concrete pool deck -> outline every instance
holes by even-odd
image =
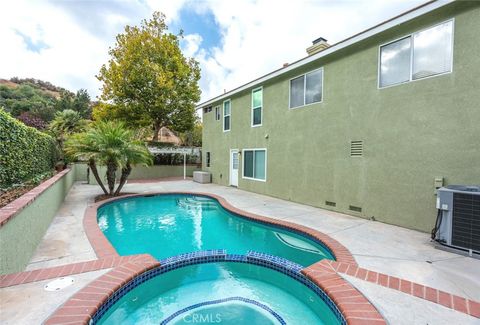
[[[361,268],[400,278],[475,301],[480,301],[480,260],[474,259],[435,249],[429,239],[427,234],[278,199],[232,188],[210,184],[199,184],[189,181],[150,182],[137,183],[131,182],[125,186],[124,192],[137,192],[192,191],[210,193],[223,197],[233,206],[245,211],[310,227],[332,237],[348,248]],[[87,185],[77,182],[72,188],[26,269],[28,271],[80,262],[96,260],[96,255],[88,240],[83,228],[83,219],[86,208],[100,192],[99,186]],[[450,324],[454,323],[471,324],[480,323],[479,319],[432,302],[412,296],[414,287],[411,287],[411,295],[347,275],[343,274],[344,278],[363,293],[378,309],[390,324]],[[8,298],[16,294],[21,295],[26,285],[34,287],[41,282],[34,282],[0,289],[0,320],[4,323],[22,323],[22,315],[27,324],[31,318],[29,305],[36,302],[43,306],[42,315],[47,316],[64,302],[53,299],[55,295],[65,296],[75,294],[74,288],[52,293],[52,298],[45,303],[45,295],[40,285],[37,292],[30,291],[29,299],[12,303]],[[87,273],[80,273],[74,276],[82,279]],[[479,308],[480,315],[480,306],[473,303],[468,308]]]

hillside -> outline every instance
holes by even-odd
[[[29,85],[44,92],[49,95],[56,98],[60,98],[62,92],[68,92],[74,96],[74,93],[64,88],[56,86],[48,82],[37,79],[31,78],[25,78],[23,79],[15,77],[9,80],[0,78],[0,85],[4,85],[10,88],[16,88],[22,85]]]
[[[2,107],[13,116],[28,125],[40,129],[44,129],[53,118],[56,112],[68,109],[72,109],[79,112],[84,118],[89,118],[91,113],[91,104],[90,97],[85,89],[81,89],[74,93],[62,87],[51,84],[50,82],[31,78],[19,79],[21,78],[13,78],[9,80],[5,79],[0,79],[0,107]]]

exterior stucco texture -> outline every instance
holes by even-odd
[[[215,110],[203,114],[204,129],[203,140],[203,169],[211,172],[213,183],[229,185],[230,149],[267,148],[267,173],[265,182],[242,179],[242,160],[240,156],[239,188],[280,198],[360,216],[423,231],[430,231],[434,224],[436,215],[435,204],[436,200],[434,178],[444,178],[444,184],[480,184],[480,2],[456,2],[376,35],[262,84],[255,85],[249,90],[231,96],[231,130],[223,133],[222,120],[215,120]],[[379,46],[454,17],[453,72],[382,89],[378,88]],[[289,79],[321,67],[324,67],[323,102],[289,110]],[[251,128],[251,90],[263,85],[263,126]],[[363,140],[363,157],[350,157],[350,141]],[[211,167],[205,165],[207,151],[211,153]],[[350,206],[361,207],[361,212],[352,211]],[[326,201],[336,202],[336,206],[325,205]],[[221,100],[212,106],[222,105]]]

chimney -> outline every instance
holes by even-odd
[[[319,37],[313,41],[311,46],[306,49],[308,55],[312,55],[321,51],[329,47],[330,46],[327,42],[327,40],[321,37]]]

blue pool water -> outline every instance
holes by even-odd
[[[198,323],[230,325],[237,324],[254,325],[301,324],[339,324],[338,320],[324,301],[308,287],[284,274],[261,266],[243,263],[217,262],[182,267],[157,276],[140,285],[129,292],[113,305],[100,320],[98,324],[164,324],[173,325]]]
[[[172,256],[201,250],[224,249],[230,254],[245,254],[250,250],[282,257],[304,266],[312,264],[325,258],[334,259],[331,253],[322,245],[307,238],[294,233],[244,219],[225,210],[216,200],[202,196],[184,195],[157,195],[155,196],[128,198],[109,203],[101,207],[98,211],[98,223],[101,229],[120,255],[126,255],[148,253],[160,260]]]

